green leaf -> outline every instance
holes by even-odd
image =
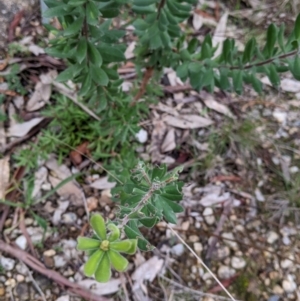
[[[78,250],[82,250],[84,251],[92,249],[96,249],[100,247],[100,241],[95,239],[84,237],[78,237],[77,240],[77,248]]]
[[[255,91],[259,94],[262,92],[262,82],[258,79],[257,78],[255,75],[256,74],[251,74],[250,76],[250,80],[253,87]]]
[[[87,53],[87,42],[86,38],[82,37],[79,41],[76,52],[76,57],[77,61],[81,64],[86,57]]]
[[[71,13],[69,12],[71,11],[66,11],[67,6],[65,5],[60,5],[55,7],[47,9],[43,14],[43,17],[47,18],[58,17],[64,16]]]
[[[94,231],[101,240],[105,240],[106,238],[106,229],[105,222],[103,218],[100,214],[93,214],[91,218],[90,217],[90,221],[91,227],[92,227]]]
[[[82,27],[84,18],[82,17],[80,17],[78,18],[64,30],[64,36],[70,36],[79,33]]]
[[[221,68],[220,70],[220,74],[219,85],[221,89],[226,91],[227,89],[228,91],[231,86],[231,85],[229,81],[228,74],[228,69],[226,68]]]
[[[84,274],[88,277],[90,277],[95,274],[96,271],[99,264],[103,259],[105,253],[104,251],[99,249],[91,255],[87,262],[85,263],[84,268]]]
[[[88,1],[87,5],[86,6],[86,19],[88,24],[95,25],[98,23],[98,18],[100,14],[99,10],[95,3],[92,1]]]
[[[84,78],[84,80],[81,88],[78,94],[79,96],[83,96],[87,95],[87,94],[90,90],[92,83],[91,77],[90,74],[87,74]]]
[[[152,228],[153,227],[157,224],[158,220],[158,218],[154,217],[153,218],[149,217],[147,218],[140,218],[139,221],[142,225],[148,228]]]
[[[131,240],[127,239],[128,240],[117,241],[111,242],[110,245],[110,249],[111,249],[118,252],[126,252],[131,248],[132,244]]]
[[[72,65],[70,66],[59,74],[56,79],[57,82],[65,82],[73,78],[75,70],[76,65]]]
[[[138,239],[138,246],[141,250],[145,251],[149,251],[153,249],[153,248],[149,243],[148,241],[144,239],[142,234],[141,233],[138,229],[135,221],[129,221],[127,225],[124,228],[124,230],[128,238],[134,239]]]
[[[151,5],[156,3],[158,1],[156,0],[134,0],[133,3],[133,5],[143,7]]]
[[[267,57],[271,57],[273,53],[273,51],[277,38],[277,33],[278,29],[276,25],[275,24],[271,24],[268,28],[267,33],[267,41],[265,47],[264,52],[266,56]]]
[[[130,239],[131,243],[131,245],[130,249],[125,252],[122,253],[124,253],[132,255],[136,253],[137,246],[138,240],[136,239]]]
[[[189,63],[189,68],[188,66],[189,72],[194,73],[199,73],[202,69],[203,67],[201,63],[199,62],[193,62]]]
[[[104,43],[100,43],[99,47],[98,45],[97,47],[102,57],[104,62],[108,63],[113,62],[120,62],[125,61],[125,57],[123,52],[119,49],[114,46],[110,46],[110,45]]]
[[[108,282],[111,277],[111,271],[110,264],[110,260],[108,255],[107,252],[105,252],[103,257],[96,270],[95,275],[95,279],[99,282]]]
[[[209,58],[211,58],[213,53],[212,50],[212,49],[208,43],[206,43],[202,45],[201,50],[201,59],[203,60]]]
[[[299,41],[300,43],[300,15],[299,13],[296,19],[294,27],[294,31],[295,39]]]
[[[109,82],[109,79],[107,75],[103,69],[95,66],[93,65],[91,65],[90,68],[91,76],[94,82],[99,85],[103,86],[107,86]]]
[[[279,29],[278,36],[278,43],[280,47],[280,48],[284,54],[286,51],[285,52],[284,39],[284,35],[285,27],[284,23],[282,23]]]
[[[234,89],[237,94],[241,94],[243,90],[243,74],[242,70],[233,70],[232,73],[233,85]]]
[[[97,48],[95,47],[93,43],[89,42],[87,42],[88,44],[88,57],[91,62],[97,67],[101,67],[102,63],[102,57],[99,52]]]
[[[274,65],[275,64],[271,64],[267,67],[268,69],[268,77],[273,86],[278,87],[280,84],[280,78],[278,74]]]
[[[149,25],[144,20],[139,18],[140,19],[136,19],[133,23],[132,25],[134,26],[136,30],[140,31],[144,31],[148,29]]]
[[[300,80],[300,59],[298,55],[294,58],[294,60],[292,65],[292,69],[291,67],[290,70],[292,74],[296,80]]]
[[[181,80],[185,81],[187,79],[188,75],[188,69],[189,63],[185,62],[178,66],[176,71],[177,75]]]
[[[40,216],[36,214],[32,211],[31,212],[31,213],[35,221],[37,222],[38,226],[40,226],[45,232],[47,229],[48,225],[46,220]]]
[[[117,8],[104,8],[102,9],[101,10],[101,11],[103,18],[114,18],[118,16],[119,14],[119,9]]]
[[[149,14],[153,12],[155,12],[155,5],[145,6],[139,6],[133,5],[132,8],[133,12],[134,12],[138,14]]]
[[[250,61],[253,56],[256,44],[256,40],[253,38],[251,38],[247,43],[245,47],[244,53],[243,54],[243,58],[242,60],[244,64],[250,62]]]
[[[111,232],[110,233],[108,237],[108,240],[111,242],[113,242],[118,239],[119,239],[120,235],[120,230],[114,223],[110,223],[107,225],[107,229]]]
[[[116,271],[121,272],[125,271],[128,265],[128,260],[120,254],[118,252],[111,250],[109,250],[108,253],[108,255],[110,259],[111,264],[114,268]]]

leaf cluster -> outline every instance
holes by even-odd
[[[183,208],[178,203],[182,198],[182,189],[183,183],[178,181],[178,176],[179,170],[176,169],[171,172],[167,172],[166,164],[159,167],[154,167],[147,165],[140,161],[135,168],[131,172],[131,176],[124,185],[116,187],[112,192],[117,195],[117,199],[120,203],[119,208],[118,220],[129,238],[138,238],[138,246],[142,251],[150,250],[153,248],[143,236],[139,229],[141,226],[151,228],[163,219],[171,223],[176,223],[176,213],[182,212]]]

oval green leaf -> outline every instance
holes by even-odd
[[[84,274],[88,277],[90,277],[96,273],[97,268],[102,260],[104,256],[105,252],[99,249],[94,253],[91,256],[86,263],[84,267]]]
[[[99,282],[108,282],[111,276],[110,260],[107,253],[106,251],[101,261],[98,266],[95,273],[95,279]]]
[[[100,241],[95,239],[84,237],[78,237],[77,240],[77,249],[80,250],[86,251],[87,250],[95,249],[99,248],[100,244]]]
[[[105,222],[103,218],[100,214],[95,214],[91,217],[90,222],[90,223],[93,229],[97,235],[101,240],[105,240],[106,238],[106,229]]]
[[[125,271],[128,265],[128,260],[120,254],[118,252],[111,250],[109,250],[108,253],[108,255],[110,259],[111,263],[115,270],[121,272]]]

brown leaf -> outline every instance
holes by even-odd
[[[88,146],[89,142],[85,141],[87,142],[84,142],[76,148],[76,150],[71,151],[69,156],[72,162],[75,166],[81,164],[82,162],[82,155],[85,155],[89,153]]]

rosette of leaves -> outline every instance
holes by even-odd
[[[78,237],[78,242],[77,246],[78,250],[87,251],[90,257],[84,266],[84,274],[89,277],[94,276],[97,281],[102,282],[107,282],[111,276],[111,267],[120,272],[125,271],[128,265],[128,260],[119,253],[134,254],[136,251],[137,243],[137,239],[130,239],[120,240],[120,230],[116,225],[110,222],[107,226],[103,218],[100,214],[94,214],[90,220],[90,224],[94,231],[95,235],[93,238],[82,237]]]
[[[176,223],[176,213],[183,212],[183,207],[178,204],[182,197],[182,189],[183,183],[177,180],[180,169],[176,169],[171,172],[167,172],[166,164],[159,167],[152,167],[140,162],[132,172],[130,179],[122,186],[115,188],[113,192],[118,193],[120,204],[120,208],[119,217],[124,226],[124,230],[128,238],[138,238],[138,247],[145,251],[153,249],[151,245],[143,236],[139,229],[140,227],[144,226],[148,228],[152,228],[156,224],[163,218],[168,222],[172,223]]]

